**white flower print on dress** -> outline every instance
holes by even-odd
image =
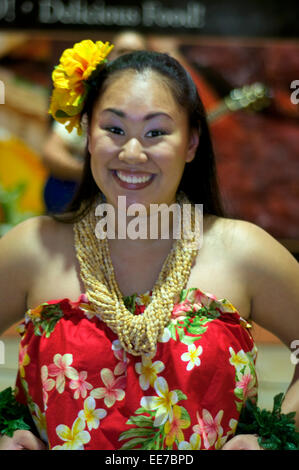
[[[33,420],[38,431],[43,441],[48,442],[47,428],[46,417],[44,413],[42,413],[39,407],[35,402],[34,405],[34,413],[32,416]]]
[[[188,363],[186,369],[188,371],[192,370],[195,366],[199,366],[201,363],[201,361],[199,357],[202,353],[203,349],[202,346],[198,346],[198,348],[197,349],[193,342],[193,344],[189,345],[188,348],[188,352],[182,354],[181,357],[182,361],[187,361]]]
[[[153,387],[155,382],[157,378],[157,374],[161,372],[165,369],[165,365],[160,361],[156,361],[152,364],[151,358],[145,355],[144,355],[141,362],[135,364],[135,369],[138,374],[140,374],[139,380],[140,386],[142,390],[147,390],[151,386]]]
[[[89,431],[92,429],[96,429],[99,427],[100,423],[100,419],[102,419],[107,416],[107,411],[103,409],[95,409],[96,407],[96,403],[93,397],[89,396],[84,402],[84,409],[79,412],[78,417],[82,419],[84,422],[85,420]]]
[[[200,450],[201,446],[201,438],[200,434],[196,433],[193,433],[190,438],[190,440],[189,442],[185,441],[180,442],[178,446],[178,450]]]
[[[249,359],[247,355],[242,348],[238,353],[235,353],[234,349],[231,347],[229,347],[229,351],[231,356],[230,361],[229,359],[230,364],[234,366],[236,370],[236,372],[240,371],[243,367],[248,365],[249,361]]]
[[[143,408],[150,410],[157,410],[155,417],[154,426],[158,427],[165,423],[167,419],[171,422],[173,418],[173,406],[180,400],[176,392],[177,391],[169,391],[168,385],[166,381],[163,377],[159,377],[154,383],[154,387],[158,396],[147,396],[142,398],[140,403]]]
[[[171,332],[170,332],[168,327],[165,327],[163,332],[162,335],[158,338],[158,342],[167,343],[171,338]]]
[[[86,431],[84,431],[85,425],[85,421],[78,417],[77,417],[73,424],[71,429],[67,426],[63,424],[56,426],[56,432],[59,437],[62,440],[66,442],[62,445],[58,445],[51,450],[84,450],[84,444],[87,444],[91,438],[90,434]]]

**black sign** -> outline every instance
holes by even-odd
[[[133,0],[129,0],[125,2],[108,0],[39,0],[35,1],[23,0],[0,0],[0,28],[4,29],[33,30],[53,29],[88,30],[105,30],[135,29],[145,32],[154,32],[171,34],[176,33],[193,33],[205,35],[243,36],[254,37],[298,37],[298,27],[296,19],[298,15],[298,2],[294,0],[280,2],[273,0],[221,0],[181,1],[166,1],[146,0],[137,2]]]

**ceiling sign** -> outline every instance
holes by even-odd
[[[298,28],[296,20],[297,1],[274,2],[273,0],[224,0],[178,1],[162,1],[148,0],[140,1],[128,0],[124,2],[119,1],[87,0],[0,0],[0,29],[36,30],[47,29],[90,30],[102,29],[113,30],[124,28],[132,28],[147,32],[157,32],[169,34],[177,33],[230,36],[244,36],[296,37]]]

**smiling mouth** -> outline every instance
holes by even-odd
[[[123,187],[130,189],[141,189],[150,184],[155,176],[154,174],[148,174],[140,172],[133,172],[135,173],[119,170],[112,170],[112,173],[117,182]]]

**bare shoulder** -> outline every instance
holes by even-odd
[[[24,256],[28,257],[33,254],[36,247],[36,236],[40,222],[40,218],[43,218],[43,216],[39,217],[33,217],[26,220],[18,224],[9,230],[0,240],[0,254],[3,256],[16,258],[20,259]]]
[[[59,239],[63,239],[62,232],[65,232],[64,224],[57,222],[50,217],[45,215],[30,218],[18,224],[8,231],[0,240],[0,269],[3,276],[8,274],[13,278],[21,283],[24,289],[32,278],[32,274],[38,272],[42,263],[45,258],[54,247],[59,245]]]
[[[298,264],[296,260],[284,246],[265,230],[254,223],[243,220],[211,216],[207,225],[208,229],[211,233],[213,241],[219,248],[227,250],[227,254],[234,257],[234,259],[245,266],[269,268],[272,269],[274,265],[291,264],[296,267]]]
[[[65,244],[68,244],[67,233],[71,227],[65,227],[66,224],[59,223],[48,216],[39,216],[30,218],[15,226],[0,239],[0,332],[4,330],[15,322],[21,319],[26,308],[26,301],[28,293],[32,286],[34,279],[39,278],[45,267],[53,254],[63,250],[62,241],[65,240]]]
[[[42,215],[27,219],[14,227],[1,238],[0,243],[0,250],[3,246],[3,252],[9,248],[13,249],[13,252],[17,255],[23,254],[29,256],[35,256],[42,253],[43,249],[48,245],[51,244],[55,245],[60,237],[69,232],[71,228],[70,225],[61,223],[46,215]]]
[[[251,319],[279,337],[285,344],[289,344],[294,333],[299,334],[298,312],[299,308],[299,264],[295,258],[286,248],[264,229],[250,222],[227,219],[220,219],[216,222],[221,227],[227,251],[234,259],[244,280],[248,286],[248,290],[251,300]]]
[[[298,273],[298,263],[289,251],[273,236],[268,232],[259,226],[253,223],[241,220],[233,220],[229,219],[227,222],[228,231],[231,237],[232,242],[231,247],[237,259],[244,263],[244,267],[248,266],[262,272],[272,272],[277,270],[282,271],[285,269],[290,271],[294,270]]]

